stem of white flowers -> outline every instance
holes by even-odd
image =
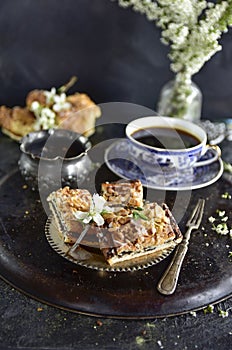
[[[61,87],[57,89],[57,91],[59,94],[64,93],[73,86],[76,82],[78,78],[75,76],[73,76],[67,83],[61,86]]]

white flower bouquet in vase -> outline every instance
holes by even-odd
[[[202,94],[199,88],[192,82],[192,78],[214,54],[222,49],[219,43],[222,33],[227,32],[228,27],[232,25],[232,0],[211,2],[203,0],[118,0],[119,5],[125,8],[132,7],[133,10],[145,15],[149,21],[154,21],[157,26],[161,28],[161,42],[171,48],[168,56],[170,60],[170,68],[175,74],[174,79],[166,84],[162,89],[158,105],[158,113],[163,115],[186,119],[194,121],[200,119],[201,115]]]

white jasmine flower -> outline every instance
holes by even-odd
[[[52,128],[54,128],[56,123],[55,124],[55,119],[56,115],[50,108],[46,107],[45,108],[41,108],[41,109],[34,112],[37,119],[34,125],[34,129],[37,130],[46,130]]]
[[[41,106],[38,101],[33,101],[31,105],[30,110],[34,112],[35,113],[37,113],[41,108]]]
[[[38,101],[33,101],[30,109],[34,114],[36,118],[36,122],[34,124],[34,130],[38,131],[39,130],[43,129],[47,130],[47,129],[55,127],[55,119],[56,115],[51,109],[47,107],[43,107]]]
[[[46,97],[46,104],[50,104],[49,105],[54,103],[54,98],[56,95],[56,88],[52,87],[54,88],[51,88],[51,91],[46,91],[45,89],[44,94]]]
[[[72,106],[71,105],[70,103],[66,101],[66,94],[64,93],[59,94],[61,95],[55,95],[54,98],[54,103],[53,107],[52,107],[55,112],[58,112],[62,110],[68,109]]]
[[[45,118],[52,119],[55,117],[55,113],[49,108],[47,107],[43,108],[42,107],[41,114],[41,118],[47,119]]]
[[[104,223],[104,219],[102,215],[105,212],[110,212],[111,210],[106,204],[107,202],[103,197],[97,194],[94,194],[92,198],[92,202],[90,206],[90,210],[88,212],[76,211],[74,214],[77,219],[81,221],[85,224],[87,224],[93,221],[98,225],[96,226],[102,226]]]
[[[30,109],[34,114],[36,118],[36,122],[34,124],[34,130],[48,129],[56,127],[56,112],[67,109],[71,107],[71,104],[66,101],[66,93],[56,94],[56,90],[54,87],[49,91],[44,91],[44,95],[46,96],[46,102],[47,106],[45,106],[41,105],[38,101],[33,101],[31,105]]]

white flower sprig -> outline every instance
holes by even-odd
[[[92,202],[91,202],[89,212],[77,211],[74,214],[77,220],[79,220],[85,224],[87,224],[93,221],[98,225],[96,226],[102,226],[104,223],[104,218],[102,215],[105,213],[111,212],[111,208],[106,205],[107,202],[103,197],[98,194],[93,194],[92,198]]]
[[[120,6],[126,8],[131,7],[135,11],[145,15],[149,21],[154,21],[157,26],[161,28],[161,42],[170,46],[170,52],[168,56],[171,62],[170,67],[172,71],[176,74],[174,87],[172,97],[170,101],[170,109],[168,115],[182,118],[186,110],[186,101],[191,92],[189,88],[192,76],[199,71],[202,67],[214,54],[222,49],[218,41],[221,37],[222,33],[227,32],[228,27],[232,25],[232,0],[212,2],[204,0],[178,0],[174,1],[166,0],[117,0]]]
[[[46,104],[51,105],[52,110],[56,112],[60,112],[59,111],[68,109],[72,106],[71,105],[66,99],[66,94],[63,92],[58,94],[55,88],[54,87],[50,90],[52,91],[44,91],[44,95],[46,96]]]
[[[54,87],[50,89],[52,90],[50,91],[44,90],[44,92],[43,92],[46,98],[46,104],[51,105],[54,103],[54,98],[56,95],[56,88]]]
[[[54,98],[54,103],[52,107],[55,112],[58,112],[62,110],[66,110],[70,108],[71,106],[72,105],[68,102],[67,102],[66,98],[66,94],[64,93],[59,94],[61,95],[55,95]]]
[[[46,98],[46,106],[45,106],[41,104],[37,101],[33,101],[31,105],[30,109],[34,114],[36,118],[36,121],[34,125],[34,129],[37,130],[44,129],[48,129],[56,127],[56,113],[65,110],[70,109],[71,105],[66,99],[66,94],[63,92],[59,94],[57,92],[55,88],[53,87],[50,92],[46,90],[43,92]]]
[[[30,109],[34,114],[36,118],[36,121],[34,125],[34,130],[39,131],[37,130],[45,129],[54,128],[56,123],[55,122],[56,115],[54,111],[48,107],[44,107],[37,101],[33,101]]]

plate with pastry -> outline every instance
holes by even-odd
[[[47,199],[51,212],[45,227],[45,235],[52,248],[63,257],[77,264],[93,269],[103,271],[132,271],[149,267],[161,261],[169,255],[182,240],[182,234],[174,217],[165,203],[159,204],[155,202],[144,201],[142,183],[138,180],[124,181],[115,182],[105,182],[101,184],[101,193],[92,194],[86,189],[71,189],[67,186],[51,193]]]
[[[50,91],[39,89],[35,89],[29,92],[26,97],[25,106],[23,107],[16,106],[12,108],[4,105],[0,106],[0,126],[3,132],[15,140],[19,141],[24,136],[32,132],[42,130],[46,130],[54,128],[60,128],[73,131],[88,137],[94,133],[96,119],[101,116],[101,111],[99,106],[97,106],[87,94],[78,92],[71,95],[66,94],[67,90],[75,83],[77,79],[76,77],[72,77],[66,84],[58,88],[52,87]]]

